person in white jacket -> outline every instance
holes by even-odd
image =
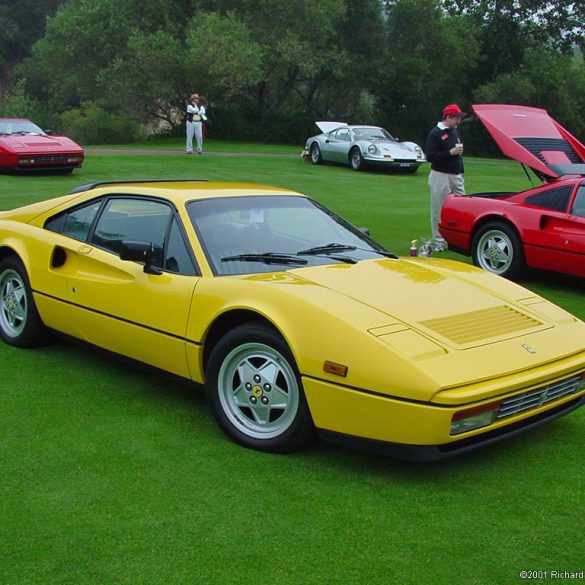
[[[190,96],[190,100],[187,105],[186,132],[186,154],[193,154],[193,138],[195,137],[197,148],[197,154],[202,154],[203,138],[203,122],[207,120],[205,107],[199,103],[200,97],[198,93],[195,93]]]

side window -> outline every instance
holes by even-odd
[[[553,211],[566,212],[570,197],[573,189],[569,186],[567,187],[562,187],[542,192],[526,198],[525,203],[531,205],[545,208]]]
[[[571,214],[581,217],[585,217],[585,183],[579,187],[577,192],[571,212]]]
[[[165,238],[168,226],[172,216],[172,210],[170,206],[159,202],[136,199],[112,199],[107,202],[106,206],[99,219],[91,241],[94,245],[119,255],[121,242],[127,240],[152,242],[153,246],[153,265],[162,267],[162,260]]]
[[[85,206],[49,219],[45,224],[44,228],[64,235],[82,241],[86,241],[92,224],[99,210],[102,202],[98,201]]]
[[[336,138],[339,140],[345,141],[349,141],[350,139],[349,134],[349,130],[347,129],[342,129],[338,131]]]
[[[164,265],[164,269],[169,271],[187,275],[195,275],[196,271],[194,267],[193,262],[184,241],[176,219],[174,219],[169,235],[166,252]]]

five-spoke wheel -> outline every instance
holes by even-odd
[[[224,336],[211,352],[207,369],[207,392],[214,414],[220,425],[229,437],[245,446],[266,451],[281,452],[291,451],[301,446],[311,435],[312,423],[299,375],[293,358],[283,339],[270,328],[256,324],[239,326]]]
[[[16,257],[9,257],[0,261],[0,335],[8,344],[20,347],[32,346],[39,342],[42,335],[43,326],[37,312],[26,272],[21,262]]]
[[[507,277],[514,277],[519,273],[524,263],[522,247],[519,237],[512,227],[502,222],[493,222],[482,227],[473,238],[472,247],[472,252],[474,264],[492,273]]]

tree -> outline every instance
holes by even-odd
[[[542,108],[548,110],[552,117],[568,128],[572,133],[585,139],[585,98],[585,69],[583,65],[583,58],[581,54],[564,55],[557,52],[543,49],[539,49],[526,52],[521,68],[514,72],[502,74],[474,91],[474,97],[480,103],[514,103]]]
[[[553,3],[540,0],[441,0],[443,8],[451,15],[466,16],[479,31],[482,59],[472,80],[472,84],[477,87],[492,80],[498,75],[516,72],[523,62],[526,51],[544,48],[551,51],[570,55],[576,45],[585,48],[585,3],[568,0],[557,0]]]
[[[476,29],[468,24],[464,17],[448,17],[435,0],[399,0],[388,7],[383,63],[377,83],[372,87],[381,111],[383,123],[394,132],[403,137],[413,138],[420,142],[424,141],[430,127],[439,118],[442,106],[447,103],[459,101],[464,104],[467,100],[469,77],[476,65],[479,55]]]
[[[262,80],[264,48],[254,40],[252,32],[245,22],[241,21],[234,12],[228,12],[225,16],[213,11],[209,13],[200,13],[191,21],[187,30],[187,46],[185,67],[190,84],[186,86],[208,94],[210,99],[219,101],[241,95],[253,88]]]
[[[65,0],[20,0],[16,1],[0,0],[0,29],[2,33],[0,37],[0,97],[5,92],[13,67],[28,56],[31,48],[36,41],[44,35],[46,16],[54,13]]]
[[[530,45],[535,47],[539,45],[567,54],[571,53],[575,44],[584,47],[585,17],[585,6],[582,1],[566,0],[557,0],[553,3],[540,0],[441,0],[443,8],[450,14],[461,15],[470,15],[489,30],[492,23],[505,21],[515,24],[517,32],[527,40]]]

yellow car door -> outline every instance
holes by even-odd
[[[179,219],[169,203],[137,197],[114,197],[104,202],[96,224],[87,237],[76,249],[76,262],[68,264],[66,300],[70,308],[70,334],[107,349],[183,376],[189,376],[186,357],[185,334],[193,293],[199,279],[195,263],[186,243]],[[147,263],[120,259],[120,252],[125,242],[150,243],[152,256]],[[152,268],[144,270],[150,262]]]

